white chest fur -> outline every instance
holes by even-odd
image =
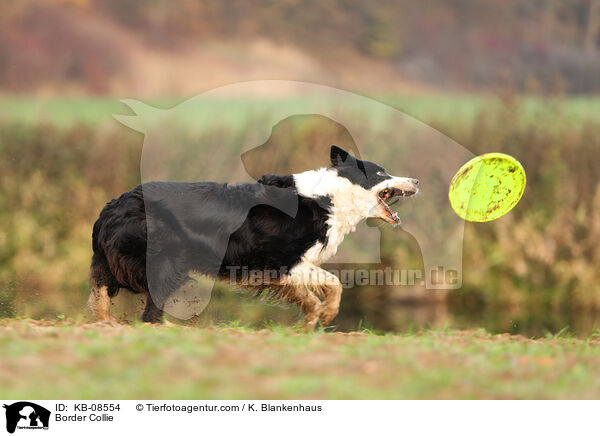
[[[336,170],[326,169],[308,171],[294,176],[297,190],[301,195],[312,198],[320,196],[328,196],[331,202],[329,219],[327,221],[328,229],[326,234],[327,238],[326,244],[318,242],[305,253],[304,259],[314,264],[318,265],[326,261],[336,254],[339,246],[343,241],[346,235],[356,230],[356,226],[369,215],[372,208],[376,205],[373,194],[359,186],[352,184],[348,179],[338,176]]]

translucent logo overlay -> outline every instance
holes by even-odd
[[[196,96],[169,109],[159,109],[135,100],[122,100],[136,115],[114,115],[118,121],[144,135],[141,163],[142,182],[158,181],[179,182],[255,183],[264,174],[288,175],[330,166],[329,157],[331,144],[336,144],[360,159],[379,163],[391,175],[419,179],[420,193],[412,199],[402,199],[392,206],[402,221],[401,227],[392,228],[380,221],[367,220],[358,225],[355,232],[348,234],[334,256],[322,266],[339,278],[345,288],[361,285],[413,286],[420,283],[428,289],[459,289],[462,282],[462,253],[464,222],[453,211],[448,200],[449,183],[461,165],[474,157],[472,153],[435,129],[389,106],[363,96],[331,87],[302,82],[270,80],[238,83],[217,88]],[[203,260],[206,268],[202,277],[193,275],[172,294],[163,292],[158,265],[167,256],[178,256],[162,246],[161,224],[167,213],[173,222],[185,222],[187,196],[165,195],[143,185],[148,234],[147,273],[149,289],[154,301],[172,316],[185,319],[201,312],[209,302],[214,283],[214,272],[220,267],[230,236],[245,221],[245,214],[237,212],[222,225],[210,224],[211,240],[194,255]],[[422,258],[422,269],[410,268],[394,258],[386,258],[382,267],[382,244],[393,245],[397,234],[403,234],[402,244],[411,237]],[[265,202],[293,217],[298,207],[297,196],[277,192]],[[282,271],[253,270],[244,265],[227,265],[236,278],[241,274],[247,280],[266,281],[272,272],[275,278]],[[247,212],[256,204],[249,202],[246,206]]]

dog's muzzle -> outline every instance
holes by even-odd
[[[413,196],[418,193],[419,189],[418,187],[419,183],[418,179],[402,178],[396,178],[400,180],[396,180],[392,183],[394,184],[385,188],[377,193],[377,199],[380,207],[376,217],[381,219],[391,224],[400,225],[401,221],[398,215],[390,206],[400,199]]]

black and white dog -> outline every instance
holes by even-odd
[[[342,286],[337,277],[318,266],[333,256],[346,235],[354,230],[357,224],[369,217],[378,218],[395,226],[401,221],[388,203],[392,198],[412,196],[418,192],[417,179],[390,176],[381,166],[372,162],[359,160],[337,146],[332,146],[330,153],[332,166],[291,175],[264,175],[258,182],[233,185],[204,182],[193,183],[147,182],[107,203],[93,227],[93,255],[91,267],[92,288],[89,303],[98,321],[110,321],[110,299],[122,288],[148,295],[142,319],[146,322],[161,322],[165,299],[189,279],[188,273],[194,271],[224,280],[233,280],[238,286],[269,294],[300,305],[305,315],[305,326],[311,330],[319,320],[327,326],[338,313],[342,290]],[[240,271],[270,271],[260,280],[250,283]]]

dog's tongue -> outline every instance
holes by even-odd
[[[396,212],[392,210],[386,202],[382,200],[381,203],[390,216],[398,225],[401,224],[401,220]]]

